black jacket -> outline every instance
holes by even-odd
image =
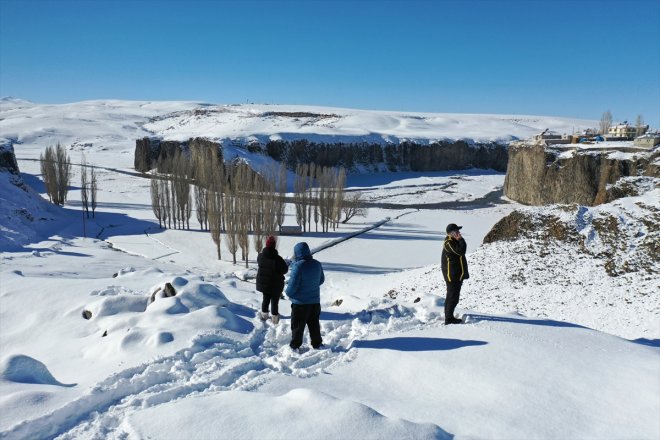
[[[265,247],[257,257],[258,269],[256,280],[256,289],[260,292],[279,295],[283,291],[284,285],[284,276],[288,271],[288,267],[286,263],[275,248]]]
[[[462,237],[458,240],[453,239],[451,236],[447,236],[444,242],[443,247],[441,264],[443,276],[446,282],[452,282],[461,281],[469,278],[467,261],[465,257],[467,246],[465,241]]]

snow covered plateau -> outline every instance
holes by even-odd
[[[411,113],[274,105],[215,105],[193,102],[90,101],[48,106],[14,98],[0,100],[0,145],[15,152],[21,174],[0,173],[0,439],[288,439],[296,437],[314,439],[660,439],[660,265],[659,258],[660,192],[658,179],[646,178],[632,195],[595,207],[563,205],[527,208],[500,196],[505,174],[489,170],[350,174],[347,189],[363,191],[368,200],[397,208],[376,207],[329,232],[279,237],[278,252],[290,258],[295,242],[306,240],[324,266],[326,281],[321,289],[323,350],[312,350],[307,336],[300,352],[290,351],[290,301],[280,301],[282,319],[277,325],[257,318],[261,297],[253,285],[257,254],[251,249],[248,268],[233,264],[226,249],[220,261],[209,233],[201,230],[193,213],[190,230],[160,229],[151,209],[149,180],[132,169],[135,140],[144,137],[183,140],[200,135],[223,142],[226,159],[238,154],[259,170],[273,159],[247,152],[246,143],[280,139],[347,139],[372,142],[431,142],[444,139],[505,142],[528,137],[547,128],[561,133],[597,126],[598,122],[556,117]],[[78,166],[64,207],[47,203],[38,158],[47,146],[60,142],[76,164],[83,158],[98,168],[99,189],[97,215],[83,224]],[[467,243],[471,278],[465,281],[457,311],[467,321],[461,325],[444,326],[444,284],[438,263],[446,224],[461,224]],[[382,222],[381,226],[343,242],[342,238]],[[285,224],[295,224],[294,208],[287,205]],[[167,282],[177,291],[174,297],[161,294]]]

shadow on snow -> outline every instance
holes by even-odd
[[[353,342],[352,346],[358,348],[384,349],[410,352],[421,351],[434,351],[451,350],[469,346],[479,346],[488,344],[484,341],[422,337],[421,337],[395,337],[372,340],[357,340]]]

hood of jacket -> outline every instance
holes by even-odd
[[[297,260],[308,259],[312,257],[312,255],[309,247],[307,243],[305,242],[300,242],[294,246],[294,253],[295,257]]]

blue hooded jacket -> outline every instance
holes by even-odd
[[[286,293],[293,304],[320,304],[320,285],[324,283],[324,273],[321,263],[314,259],[306,242],[300,242],[294,246],[294,255],[295,261],[291,264],[290,277],[286,289]]]

